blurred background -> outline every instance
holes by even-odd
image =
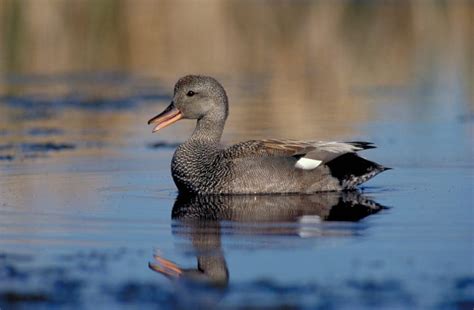
[[[238,107],[231,114],[231,126],[237,126],[248,136],[263,125],[272,124],[276,135],[305,138],[310,136],[324,138],[347,133],[347,127],[330,125],[335,122],[351,124],[364,122],[374,118],[374,94],[407,91],[426,98],[447,91],[461,98],[471,112],[474,105],[473,69],[474,5],[472,1],[245,1],[167,1],[133,0],[68,1],[0,0],[0,95],[9,96],[63,98],[79,92],[92,103],[100,98],[121,99],[144,92],[149,95],[161,85],[164,94],[170,95],[173,83],[182,75],[196,73],[213,75],[222,81],[230,93],[232,108]],[[142,79],[126,85],[116,83],[132,77]],[[250,121],[236,123],[236,119],[248,117]],[[122,122],[121,127],[134,126]]]

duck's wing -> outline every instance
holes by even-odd
[[[307,170],[313,169],[322,164],[327,163],[345,154],[352,153],[367,149],[376,148],[372,143],[359,141],[347,142],[308,141],[292,140],[265,139],[267,140],[252,140],[236,144],[224,149],[223,153],[225,157],[232,159],[247,157],[274,156],[283,157],[291,157],[299,159],[294,167]]]

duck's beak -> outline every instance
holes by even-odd
[[[175,107],[174,102],[170,102],[172,103],[161,113],[154,117],[148,121],[148,125],[153,124],[155,124],[155,127],[153,128],[153,132],[155,132],[172,124],[179,120],[183,117],[182,113]]]
[[[151,263],[151,261],[149,264],[149,268],[168,277],[174,278],[178,278],[179,277],[183,274],[183,270],[174,263],[171,261],[161,257],[157,255],[154,255],[155,262]]]

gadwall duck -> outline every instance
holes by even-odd
[[[282,140],[273,139],[245,141],[228,147],[223,147],[220,142],[228,112],[228,98],[222,85],[212,77],[196,75],[189,75],[182,78],[175,84],[172,102],[163,112],[149,120],[148,124],[154,124],[153,133],[183,119],[197,119],[196,127],[190,138],[177,148],[172,159],[171,170],[174,181],[181,193],[220,194],[310,193],[328,191],[353,190],[359,185],[385,170],[390,169],[358,156],[356,152],[375,147],[369,142],[337,142]]]

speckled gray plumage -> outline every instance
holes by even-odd
[[[374,147],[368,142],[351,142],[347,143],[310,141],[280,140],[253,140],[240,143],[226,148],[221,145],[220,141],[229,110],[227,96],[223,87],[214,78],[202,76],[185,76],[176,83],[172,104],[182,113],[183,118],[197,119],[196,127],[190,138],[183,144],[178,147],[172,159],[171,170],[173,178],[180,192],[207,194],[293,193],[311,193],[323,191],[335,191],[351,189],[386,169],[379,165],[355,155],[357,151]],[[303,157],[309,159],[316,159],[322,163],[317,168],[309,170],[295,168],[297,161]],[[190,97],[190,91],[194,92]],[[338,167],[334,166],[337,161]]]

